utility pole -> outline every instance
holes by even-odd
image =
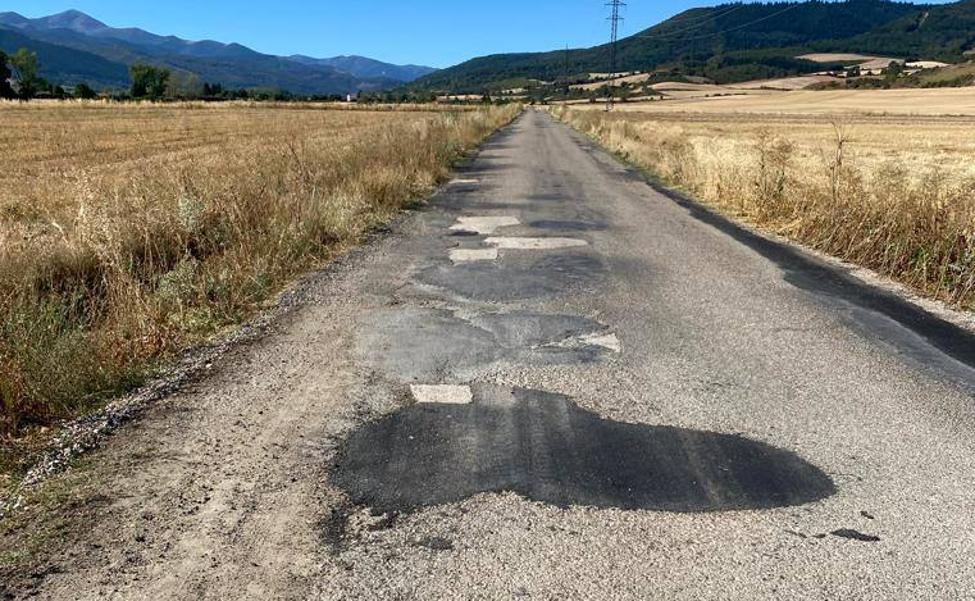
[[[617,70],[617,53],[619,25],[623,20],[621,13],[621,9],[625,7],[626,3],[622,0],[611,0],[606,4],[611,10],[611,15],[608,19],[611,25],[610,58],[610,80],[609,91],[606,111],[612,111],[614,104],[614,90],[615,74]]]
[[[563,57],[564,61],[563,68],[563,76],[565,89],[564,92],[565,98],[567,101],[570,89],[569,64],[569,46],[566,44]]]

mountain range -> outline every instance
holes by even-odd
[[[203,81],[222,84],[226,88],[266,88],[281,89],[300,94],[340,94],[390,89],[436,71],[432,68],[414,65],[394,65],[363,57],[347,56],[320,59],[299,55],[285,57],[262,54],[240,44],[211,41],[189,41],[173,36],[162,36],[136,28],[114,28],[80,11],[71,10],[55,15],[32,19],[13,12],[0,13],[0,50],[12,53],[23,46],[37,53],[44,77],[52,82],[70,85],[83,81],[98,88],[125,88],[128,84],[128,66],[139,62],[168,67],[178,72],[195,75]]]
[[[650,28],[619,41],[617,71],[659,72],[660,77],[702,76],[719,83],[782,77],[822,70],[824,65],[795,57],[812,52],[855,52],[905,58],[918,58],[957,62],[975,47],[975,0],[939,5],[912,4],[882,0],[849,0],[841,2],[736,3],[688,10]],[[607,72],[610,67],[610,46],[606,44],[590,48],[536,53],[502,54],[480,57],[420,78],[411,85],[412,89],[475,93],[523,86],[531,80],[552,81],[577,78],[591,72]]]
[[[610,45],[564,51],[500,54],[476,58],[443,70],[414,65],[394,65],[359,56],[316,58],[303,55],[277,56],[259,53],[243,45],[206,40],[190,41],[172,36],[162,36],[135,28],[113,28],[79,11],[73,10],[33,20],[12,12],[0,13],[0,50],[11,53],[24,46],[38,54],[43,76],[51,82],[69,85],[83,81],[97,88],[120,89],[128,86],[128,65],[140,62],[169,67],[179,74],[193,74],[202,81],[221,84],[226,88],[278,88],[298,94],[339,94],[396,89],[427,92],[476,93],[524,86],[533,80],[554,81],[578,79],[610,69]],[[791,76],[825,69],[824,64],[798,58],[807,53],[853,53],[954,62],[970,59],[975,47],[975,0],[933,5],[876,0],[812,1],[803,2],[737,3],[691,9],[619,41],[617,71],[650,71],[661,78],[702,77],[720,83]]]

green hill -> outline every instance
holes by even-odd
[[[952,62],[962,60],[964,52],[975,47],[975,0],[968,0],[958,3],[934,7],[929,10],[920,10],[877,28],[873,31],[844,40],[817,44],[818,49],[829,50],[841,49],[881,55],[931,59]]]
[[[927,56],[954,56],[975,31],[968,19],[974,0],[952,5],[932,6],[874,0],[850,0],[843,2],[738,3],[690,10],[619,42],[619,71],[664,69],[687,75],[702,75],[721,83],[768,77],[781,77],[819,70],[824,66],[793,58],[805,52],[820,49],[873,52],[912,48],[918,52],[894,52],[898,54],[923,54]],[[607,71],[610,63],[608,44],[591,48],[541,53],[502,54],[477,58],[420,79],[413,88],[459,92],[476,92],[504,87],[525,79],[554,80],[567,75]]]

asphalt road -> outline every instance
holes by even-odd
[[[975,599],[975,336],[794,247],[754,235],[686,201],[656,192],[643,178],[545,114],[529,111],[495,137],[435,200],[368,247],[306,282],[268,336],[231,350],[191,387],[157,404],[86,460],[63,537],[31,576],[7,585],[14,597],[154,599]]]

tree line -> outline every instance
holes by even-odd
[[[77,83],[70,94],[63,86],[50,83],[40,76],[41,65],[36,54],[22,47],[11,56],[0,50],[0,99],[16,99],[26,101],[40,97],[62,99],[70,98],[85,99],[94,99],[100,96],[118,101],[133,100],[203,100],[210,101],[233,100],[279,101],[300,100],[344,100],[345,96],[338,95],[296,96],[282,90],[272,89],[237,89],[225,88],[221,83],[202,82],[196,74],[179,71],[174,72],[167,68],[141,63],[134,64],[129,67],[130,86],[128,90],[99,93],[85,82]]]
[[[63,86],[49,83],[39,75],[41,67],[36,54],[23,47],[10,57],[0,50],[0,98],[27,101],[38,97],[64,99],[68,98],[91,99],[102,97],[118,101],[135,100],[163,101],[168,100],[192,100],[215,101],[238,100],[273,101],[342,101],[348,99],[347,95],[332,94],[320,95],[295,95],[280,89],[230,89],[219,83],[204,82],[195,74],[142,63],[133,64],[129,68],[130,87],[127,91],[97,92],[85,82],[76,84],[70,94]],[[436,101],[436,94],[427,90],[402,90],[396,91],[361,93],[354,95],[354,101],[360,103],[420,103]],[[490,95],[485,95],[485,102],[492,102]]]

